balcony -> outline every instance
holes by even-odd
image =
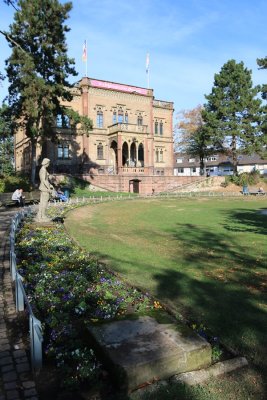
[[[112,134],[120,132],[137,133],[147,134],[148,129],[147,125],[142,125],[123,123],[117,123],[113,125],[112,125],[108,128],[109,130],[109,134]]]
[[[167,109],[173,110],[173,102],[170,102],[158,100],[153,100],[153,106],[156,107]]]

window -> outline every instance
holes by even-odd
[[[189,158],[189,162],[191,163],[195,162],[195,158]]]
[[[118,115],[118,123],[123,123],[124,122],[124,118],[123,111],[121,110],[119,110]]]
[[[184,168],[178,168],[178,173],[184,173]]]
[[[57,151],[57,158],[60,159],[70,159],[70,152],[69,145],[65,144],[58,144]]]
[[[113,124],[115,124],[117,123],[117,114],[115,110],[113,113],[113,120],[112,118]]]
[[[128,123],[128,113],[126,111],[125,116],[125,123]]]
[[[137,125],[139,126],[143,125],[143,119],[141,115],[142,114],[139,114],[137,120]]]
[[[155,135],[159,134],[158,133],[158,123],[156,120],[155,125],[155,129],[154,127],[155,131]]]
[[[59,128],[69,128],[70,126],[70,120],[68,116],[66,115],[58,114],[56,120],[56,126]]]
[[[217,157],[215,156],[209,156],[211,157],[207,157],[206,160],[209,161],[216,161],[217,159]]]
[[[183,158],[177,158],[176,161],[176,163],[182,163],[183,162]]]
[[[160,125],[160,132],[159,132],[162,137],[163,133],[163,123],[161,120]]]
[[[99,143],[97,146],[97,159],[103,159],[103,147],[102,143]]]
[[[97,128],[103,128],[103,113],[102,111],[98,111],[97,114],[97,120],[96,122]]]
[[[156,151],[156,162],[163,162],[163,149],[161,149],[157,148]]]

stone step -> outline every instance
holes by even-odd
[[[93,339],[99,350],[99,354],[110,373],[112,374],[119,387],[128,391],[132,391],[145,383],[168,378],[179,373],[191,371],[206,367],[211,364],[211,347],[209,343],[190,329],[186,327],[177,328],[177,325],[172,323],[164,324],[158,322],[153,318],[147,316],[132,320],[125,320],[89,326],[89,332]]]

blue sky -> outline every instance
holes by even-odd
[[[266,0],[164,0],[97,0],[73,0],[73,8],[66,24],[72,29],[67,35],[69,55],[75,59],[78,77],[72,78],[71,83],[85,75],[85,65],[82,61],[82,48],[84,40],[87,39],[88,67],[88,75],[94,78],[144,87],[147,87],[147,77],[145,69],[146,53],[150,52],[150,85],[154,90],[155,99],[173,101],[176,112],[185,109],[191,109],[205,102],[204,95],[210,93],[214,80],[214,76],[229,59],[234,59],[238,62],[243,61],[246,67],[251,69],[254,84],[267,83],[267,70],[258,70],[256,59],[267,57],[267,31],[266,26],[267,4]],[[13,9],[7,6],[0,0],[0,30],[6,30],[12,21]],[[10,50],[4,39],[0,34],[0,71],[4,71],[4,60],[10,55]],[[0,88],[0,101],[7,94],[7,81]]]

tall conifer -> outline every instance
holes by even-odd
[[[13,115],[17,122],[22,125],[31,143],[31,158],[32,162],[31,179],[33,183],[35,179],[36,159],[36,149],[37,143],[41,145],[50,136],[54,134],[52,129],[57,115],[64,112],[60,103],[60,99],[71,100],[71,95],[68,89],[70,85],[67,77],[77,75],[74,66],[74,60],[69,58],[67,54],[67,49],[65,33],[70,29],[64,24],[73,5],[69,2],[62,4],[57,0],[19,0],[17,5],[18,9],[15,13],[13,22],[7,35],[12,39],[9,43],[12,48],[12,55],[6,60],[7,68],[7,75],[10,83],[9,90],[9,105],[12,109]]]
[[[214,85],[210,94],[205,96],[208,102],[204,105],[204,109],[202,114],[205,126],[214,143],[219,143],[226,154],[232,158],[235,175],[237,173],[238,155],[242,153],[252,154],[261,150],[263,141],[263,133],[261,129],[261,100],[256,97],[260,89],[259,87],[253,87],[252,82],[251,71],[246,68],[243,62],[238,63],[234,60],[229,60],[221,69],[220,73],[214,75]]]

